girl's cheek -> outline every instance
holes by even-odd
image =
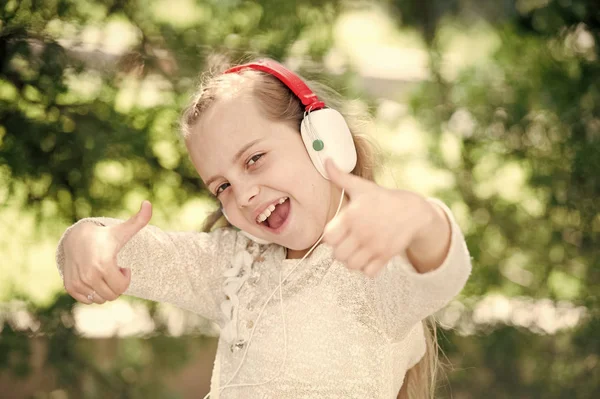
[[[220,195],[219,200],[220,205],[222,209],[226,212],[228,217],[230,221],[234,220],[235,218],[234,211],[235,213],[235,207],[231,206],[230,202],[223,193],[223,194]]]

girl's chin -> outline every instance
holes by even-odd
[[[317,242],[321,235],[320,233],[316,232],[316,234],[311,234],[310,236],[306,236],[301,233],[298,235],[291,234],[278,242],[278,244],[288,249],[288,252],[292,251],[296,252],[307,251]]]

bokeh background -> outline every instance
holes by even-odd
[[[348,98],[348,107],[371,114],[370,132],[384,150],[384,164],[377,178],[382,185],[406,188],[441,198],[451,207],[465,232],[473,258],[474,272],[461,296],[438,314],[446,374],[440,381],[438,398],[600,398],[600,3],[596,0],[254,0],[1,0],[0,9],[0,398],[200,398],[208,389],[217,332],[208,322],[171,306],[127,298],[102,306],[78,306],[64,291],[54,263],[54,249],[64,228],[82,217],[102,215],[125,218],[134,213],[144,198],[154,202],[153,224],[170,230],[198,230],[207,212],[216,207],[192,169],[177,135],[177,119],[202,71],[217,57],[245,58],[263,54],[280,60],[308,77],[322,80]]]

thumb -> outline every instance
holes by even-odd
[[[346,191],[350,196],[353,192],[355,193],[359,190],[363,188],[367,181],[362,178],[352,174],[346,173],[339,169],[331,159],[327,159],[325,162],[325,166],[327,174],[330,180],[339,187],[346,190]]]
[[[152,216],[152,204],[148,201],[143,201],[138,212],[123,223],[113,226],[112,228],[119,243],[119,249],[123,247],[132,237],[148,224]]]

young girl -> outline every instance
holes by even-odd
[[[365,138],[348,128],[343,117],[314,94],[299,77],[273,61],[265,60],[229,69],[208,79],[184,114],[181,127],[190,158],[207,188],[218,198],[221,207],[209,224],[226,214],[227,226],[202,232],[172,233],[148,225],[152,207],[145,201],[138,213],[127,221],[104,218],[83,219],[68,229],[60,240],[56,259],[68,293],[80,302],[100,304],[124,294],[175,304],[214,321],[222,328],[211,383],[210,398],[433,398],[436,346],[424,321],[461,291],[472,269],[464,238],[446,206],[412,192],[382,188],[373,182],[373,152]]]

